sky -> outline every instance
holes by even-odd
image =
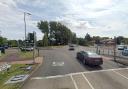
[[[121,36],[128,37],[128,0],[0,0],[0,35],[1,35],[8,38],[9,39],[24,39],[24,12],[27,12],[32,14],[30,15],[26,15],[27,31],[27,33],[30,32],[36,31],[38,40],[42,39],[43,34],[41,32],[37,27],[37,23],[41,20],[54,21],[58,21],[65,25],[78,35],[78,37],[83,37],[88,33],[93,36],[112,37],[117,36]]]

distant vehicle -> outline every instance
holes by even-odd
[[[73,47],[69,47],[69,50],[75,50],[75,48]]]
[[[74,45],[73,44],[69,44],[69,47],[74,47]]]
[[[5,47],[0,47],[0,51],[1,50]]]
[[[124,49],[122,52],[123,57],[124,56],[128,56],[128,49]]]
[[[85,64],[93,66],[98,66],[103,64],[103,60],[101,56],[97,54],[92,52],[80,51],[81,52],[77,52],[77,59],[78,59],[84,63]]]
[[[21,51],[33,51],[33,47],[21,47],[21,49],[20,47]]]
[[[6,45],[3,47],[6,49],[10,48]]]
[[[123,45],[118,45],[118,50],[122,50],[127,49],[127,46]]]

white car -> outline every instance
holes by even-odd
[[[118,45],[118,50],[122,50],[127,49],[127,46],[123,45]]]

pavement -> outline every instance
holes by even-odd
[[[10,48],[12,49],[7,49],[6,52],[7,56],[1,59],[0,60],[0,64],[6,63],[13,64],[33,64],[34,62],[38,64],[42,64],[43,60],[43,58],[41,57],[36,57],[35,60],[31,59],[27,59],[23,58],[25,59],[20,58],[18,52],[19,52],[18,49],[14,49]]]
[[[119,63],[114,62],[112,57],[103,56],[103,61],[104,61],[103,65],[102,65],[98,67],[90,67],[86,65],[84,65],[79,61],[76,58],[76,53],[81,50],[87,50],[87,48],[81,47],[82,46],[77,47],[76,46],[74,51],[70,51],[68,50],[68,46],[65,46],[61,48],[54,48],[46,50],[40,50],[40,56],[44,57],[43,58],[43,63],[40,67],[25,84],[22,88],[23,89],[128,89],[128,70],[127,66]]]

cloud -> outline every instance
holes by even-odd
[[[24,11],[29,12],[33,15],[29,16],[26,16],[27,26],[27,32],[31,32],[36,31],[38,35],[38,39],[42,39],[42,34],[38,29],[35,24],[40,20],[49,20],[47,21],[54,20],[59,21],[69,27],[72,31],[76,32],[79,37],[84,37],[86,33],[90,33],[91,35],[108,36],[112,37],[118,35],[127,36],[126,33],[128,33],[127,29],[128,27],[127,25],[128,21],[127,14],[128,16],[128,1],[126,0],[120,1],[122,0],[55,0],[7,0],[0,0],[0,26],[0,30],[2,31],[2,35],[9,38],[10,39],[22,39],[24,36],[24,23],[23,18],[24,20],[23,13]]]

